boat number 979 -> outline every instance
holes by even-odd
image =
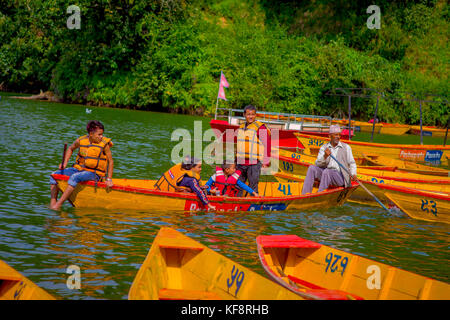
[[[347,257],[343,257],[339,255],[330,252],[326,255],[325,262],[327,263],[326,267],[325,272],[328,272],[328,270],[332,273],[337,272],[335,271],[341,272],[342,276],[345,271],[346,267],[348,263],[348,259]]]
[[[244,280],[245,276],[244,272],[239,270],[234,264],[231,273],[230,278],[227,278],[227,282],[228,290],[229,290],[234,286],[236,287],[235,291],[234,296],[237,296],[237,294]]]

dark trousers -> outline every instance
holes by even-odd
[[[247,179],[248,181],[248,186],[256,192],[259,193],[258,188],[259,179],[261,171],[262,164],[259,160],[256,164],[252,165],[247,165],[237,164],[236,169],[242,172],[239,178],[242,182],[246,183]],[[243,195],[244,190],[240,190],[237,195],[238,197],[242,197]]]

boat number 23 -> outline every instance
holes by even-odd
[[[327,263],[326,267],[325,272],[328,272],[328,270],[332,273],[336,272],[337,271],[341,273],[342,276],[345,271],[346,267],[348,263],[348,259],[347,257],[343,257],[337,254],[332,255],[334,253],[330,252],[326,255],[325,260],[326,264]]]
[[[432,200],[422,199],[421,198],[422,203],[421,208],[422,211],[430,212],[436,216],[437,216],[437,206],[436,202]]]
[[[227,282],[228,290],[229,290],[234,286],[236,287],[235,291],[234,296],[237,296],[237,294],[244,280],[245,276],[244,272],[239,270],[234,264],[233,266],[230,277],[228,279],[227,277]]]

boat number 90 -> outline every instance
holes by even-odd
[[[325,271],[327,273],[329,269],[333,274],[336,271],[340,272],[338,271],[339,267],[341,267],[341,274],[342,276],[344,272],[348,263],[348,258],[346,257],[342,258],[342,256],[329,252],[326,256],[325,261],[327,263]]]
[[[229,278],[227,278],[227,283],[228,289],[229,291],[234,284],[235,284],[236,289],[234,295],[235,296],[237,296],[237,294],[244,280],[245,276],[244,272],[243,271],[239,271],[239,269],[233,265],[233,267],[231,273],[231,277]]]

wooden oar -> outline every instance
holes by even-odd
[[[389,209],[384,205],[381,202],[373,193],[364,186],[360,180],[356,178],[356,180],[361,187],[370,195],[375,199],[378,204],[388,212],[391,213]],[[349,175],[351,175],[350,173],[345,166],[344,166],[331,154],[330,153],[330,157],[338,163],[338,165],[344,169]]]
[[[64,175],[64,164],[65,158],[67,147],[67,143],[64,144],[64,149],[63,153],[62,160],[61,164],[62,168],[61,174]]]

